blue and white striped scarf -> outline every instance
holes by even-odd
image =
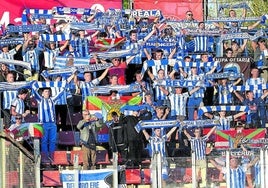
[[[9,33],[23,32],[27,32],[44,31],[49,30],[49,25],[37,24],[33,24],[35,25],[22,25],[12,26],[8,26],[6,32]]]
[[[23,13],[22,14],[22,23],[23,25],[27,25],[28,21],[28,16],[30,13],[33,19],[45,18],[48,22],[48,20],[52,19],[52,10],[50,9],[24,9]]]
[[[240,86],[242,85],[238,86],[232,86],[233,90],[240,91],[253,91],[257,89],[257,90],[261,90],[268,89],[268,84],[261,84],[257,85],[246,85],[246,86],[244,85]]]
[[[180,122],[176,120],[144,120],[144,121],[137,122],[139,123],[135,126],[136,131],[139,132],[144,129],[164,128],[175,127],[181,127],[182,123],[183,123],[184,125],[183,127],[188,127],[186,128],[193,127],[207,127],[216,126],[220,124],[215,120],[196,120],[192,121],[188,120],[182,122]]]
[[[88,8],[81,8],[65,7],[55,7],[54,9],[55,13],[62,15],[66,14],[79,15],[90,15],[92,12],[92,14],[96,11]]]
[[[249,106],[202,106],[204,107],[199,107],[198,111],[198,115],[199,117],[203,115],[204,113],[209,112],[216,112],[225,111],[229,112],[232,111],[236,111],[245,112],[249,114],[250,112]]]
[[[70,40],[71,36],[70,35],[60,34],[42,34],[41,36],[40,34],[39,40],[45,42],[50,42],[63,41]]]
[[[8,83],[6,82],[0,82],[0,91],[13,90],[17,90],[23,88],[31,88],[32,82],[23,81],[19,81],[17,82]]]
[[[15,45],[18,44],[23,44],[24,40],[23,38],[8,38],[6,39],[1,39],[0,42],[0,46],[14,45],[15,43]]]

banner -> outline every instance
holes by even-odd
[[[83,187],[87,188],[91,187],[98,188],[110,188],[112,185],[112,176],[113,170],[111,169],[101,169],[99,170],[85,170],[79,171],[78,178],[79,183],[79,187]],[[75,187],[75,171],[73,170],[64,170],[61,172],[61,176],[63,188],[70,188]]]
[[[21,24],[21,17],[24,9],[30,9],[34,8],[39,9],[51,9],[54,7],[60,6],[67,7],[88,8],[102,11],[106,10],[110,8],[117,8],[121,9],[122,7],[122,1],[120,0],[90,0],[92,1],[84,0],[37,0],[39,1],[27,0],[20,1],[14,0],[2,0],[1,2],[0,13],[0,24],[6,26],[8,25],[6,24],[12,23],[16,25]]]
[[[260,128],[258,129],[248,129],[242,130],[242,133],[240,134],[235,130],[217,130],[216,133],[215,147],[218,148],[229,148],[230,144],[231,144],[230,141],[233,142],[235,142],[236,138],[239,134],[240,137],[241,135],[248,140],[251,140],[246,143],[249,143],[251,147],[260,147],[262,146],[262,142],[257,143],[256,141],[260,141],[260,140],[265,138],[266,129],[264,128]]]
[[[253,58],[247,57],[228,58],[226,57],[217,57],[213,60],[221,62],[220,63],[221,67],[223,67],[223,72],[244,73],[244,78],[245,80],[249,78],[250,76],[250,67],[253,60],[251,59]]]
[[[177,19],[181,20],[185,19],[186,12],[190,10],[191,11],[193,12],[194,16],[193,16],[195,20],[202,21],[203,19],[203,11],[195,11],[198,10],[202,10],[203,8],[203,1],[201,0],[190,0],[192,1],[186,0],[160,0],[156,1],[146,0],[134,0],[133,3],[134,4],[133,8],[136,9],[148,10],[157,9],[161,10],[162,13],[165,19]]]

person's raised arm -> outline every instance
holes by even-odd
[[[216,126],[215,126],[207,133],[207,137],[211,137],[209,136],[216,130]]]
[[[205,112],[204,115],[205,116],[209,118],[209,119],[213,119],[214,116],[211,114],[207,112]]]
[[[234,115],[233,114],[233,118],[234,120],[238,118],[239,117],[243,116],[246,112],[240,112],[238,113]]]
[[[128,65],[135,57],[135,55],[131,56],[126,59],[126,64]]]
[[[222,170],[222,166],[221,166],[214,161],[215,160],[210,160],[210,163],[216,168],[221,171]]]
[[[150,79],[153,81],[155,80],[155,77],[152,72],[148,69],[147,68],[147,73]]]
[[[176,132],[177,127],[173,127],[166,135],[167,135],[167,139],[168,138],[172,135],[175,130]]]
[[[152,28],[152,31],[143,39],[144,43],[148,41],[151,36],[156,32],[156,25],[154,24]]]
[[[146,56],[147,60],[151,60],[152,58],[151,54],[150,54],[146,48],[144,48],[144,52]]]
[[[235,89],[234,92],[233,92],[240,101],[241,102],[245,101],[244,100],[244,99],[241,94],[239,94]]]
[[[189,141],[191,139],[191,135],[187,132],[186,127],[183,131],[185,135],[188,139]],[[184,126],[184,125],[183,124],[183,126]]]
[[[150,136],[146,130],[144,128],[142,131],[144,135],[146,140],[149,140]]]
[[[268,95],[268,90],[267,90],[262,94],[261,99],[262,99],[266,98]]]
[[[59,47],[60,52],[61,52],[65,49],[66,49],[69,44],[69,40],[66,40],[64,44],[63,45]]]
[[[197,86],[195,87],[191,90],[189,91],[189,95],[191,95],[200,89],[200,86]]]
[[[107,74],[109,70],[109,68],[105,69],[105,70],[98,78],[99,82],[100,81],[105,78],[105,77]]]

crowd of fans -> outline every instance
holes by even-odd
[[[96,159],[92,153],[96,150],[96,135],[99,124],[109,127],[109,150],[119,152],[124,163],[129,162],[133,165],[141,163],[142,153],[148,141],[153,147],[158,137],[168,153],[162,152],[166,156],[190,156],[190,144],[191,136],[196,135],[187,128],[183,131],[172,127],[169,131],[156,126],[153,130],[145,130],[137,132],[135,128],[140,120],[150,120],[154,121],[163,120],[192,121],[198,119],[210,119],[219,120],[220,124],[212,129],[225,130],[235,129],[237,125],[242,125],[246,128],[265,128],[267,121],[267,99],[268,92],[266,88],[267,76],[267,50],[265,38],[259,37],[254,40],[242,38],[234,38],[222,42],[223,49],[222,56],[227,58],[250,57],[254,60],[250,64],[250,77],[245,79],[240,68],[233,72],[224,69],[219,62],[215,61],[217,44],[217,40],[224,34],[232,34],[242,32],[246,33],[253,30],[264,20],[260,20],[249,26],[243,28],[243,22],[238,20],[232,22],[210,23],[195,20],[193,11],[187,11],[185,20],[175,21],[163,20],[158,17],[151,18],[145,17],[121,17],[128,20],[126,27],[112,22],[104,24],[98,29],[75,29],[70,26],[72,22],[62,19],[53,24],[49,25],[45,18],[34,19],[29,15],[29,24],[41,24],[49,26],[45,30],[38,32],[28,32],[16,33],[8,32],[8,27],[1,40],[11,40],[15,38],[22,38],[22,43],[6,45],[2,42],[0,57],[4,59],[22,60],[30,64],[31,72],[27,71],[23,65],[1,63],[0,81],[8,84],[20,81],[31,84],[19,90],[2,90],[2,115],[4,119],[4,128],[12,131],[18,122],[23,123],[30,114],[38,114],[38,121],[43,123],[44,133],[41,144],[41,150],[49,158],[56,148],[56,135],[58,130],[66,125],[67,114],[81,112],[83,117],[76,128],[81,131],[81,143],[87,156],[93,156],[92,169],[94,169]],[[125,96],[140,97],[140,102],[136,105],[125,107],[126,111],[115,109],[108,111],[110,118],[98,117],[92,113],[90,109],[82,108],[82,104],[90,96],[99,96],[92,88],[100,88],[107,85],[107,92],[100,94],[108,97],[110,103],[120,104],[120,97]],[[105,69],[88,72],[77,69],[72,69],[67,73],[57,68],[60,58],[64,59],[64,68],[75,67],[79,59],[88,59],[87,64],[113,64]],[[228,111],[224,107],[217,111],[210,111],[203,114],[198,114],[199,108],[207,106],[246,106],[242,110]],[[135,84],[140,86],[139,91],[124,93],[113,89]],[[54,35],[68,35],[68,39],[56,41],[46,41],[41,36]],[[89,23],[96,24],[96,14],[84,16],[76,23]],[[236,18],[236,10],[230,10],[229,14],[230,18]],[[123,42],[113,44],[111,39],[123,39]],[[252,47],[253,54],[248,53],[249,43]],[[59,70],[59,74],[50,74],[52,70]],[[162,150],[156,147],[151,152]],[[226,76],[216,77],[224,72]],[[89,168],[89,164],[85,162],[85,168]],[[238,90],[239,86],[247,88]],[[125,50],[124,56],[120,53]],[[247,15],[243,13],[242,18]],[[209,74],[213,76],[208,79]]]

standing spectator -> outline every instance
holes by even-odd
[[[34,83],[33,85],[33,89],[36,99],[39,103],[38,108],[38,119],[40,123],[43,123],[44,134],[41,140],[41,151],[43,155],[43,159],[45,162],[48,158],[52,157],[56,147],[57,128],[56,121],[55,106],[55,102],[63,93],[65,88],[64,84],[61,88],[60,92],[58,92],[56,96],[51,97],[51,88],[42,88],[42,91],[41,96],[38,91],[40,89]]]
[[[189,11],[186,11],[185,16],[186,16],[184,20],[183,21],[187,23],[192,23],[197,22],[194,18],[193,12],[191,10],[187,10]]]
[[[21,114],[19,114],[15,116],[15,123],[11,124],[11,126],[6,130],[9,132],[10,136],[14,138],[15,134],[14,136],[13,131],[14,131],[19,128],[22,124],[22,119],[23,119]],[[23,138],[21,134],[21,136],[16,138],[15,137],[16,141],[23,142]]]
[[[118,83],[121,85],[126,85],[127,80],[126,79],[126,70],[128,66],[128,65],[130,62],[135,56],[130,56],[130,57],[125,60],[127,61],[123,61],[123,59],[119,58],[116,57],[111,59],[111,61],[113,65],[113,66],[109,68],[109,73],[108,71],[110,78],[113,75],[117,75],[118,79]]]
[[[107,68],[99,77],[92,80],[92,76],[91,72],[84,72],[84,81],[80,81],[76,78],[75,77],[74,81],[76,85],[76,94],[81,94],[82,96],[82,102],[84,101],[87,96],[91,96],[93,95],[91,91],[91,87],[93,87],[99,84],[102,79],[104,79],[107,74],[109,69]]]
[[[137,132],[135,128],[135,127],[140,120],[139,117],[139,111],[133,111],[132,115],[128,115],[124,117],[123,116],[122,122],[126,129],[126,134],[128,150],[128,159],[127,166],[139,166],[141,163],[141,154],[144,147],[144,146],[142,138],[142,134]]]
[[[205,34],[202,35],[194,36],[194,52],[213,52],[214,50],[213,42],[214,40],[212,36],[208,36]],[[201,33],[205,31],[205,23],[203,22],[199,22],[197,31]]]
[[[192,94],[189,98],[187,103],[188,115],[188,119],[190,120],[194,120],[194,112],[196,108],[203,105],[204,92],[204,88],[200,88],[199,90]],[[192,66],[191,69],[191,73],[190,75],[188,74],[187,80],[195,82],[195,81],[197,82],[203,80],[203,74],[198,74],[198,70],[196,66]],[[194,88],[192,87],[187,88],[190,90],[191,90]]]
[[[145,94],[148,92],[151,92],[151,87],[150,89],[149,83],[143,80],[142,74],[140,70],[138,70],[137,72],[136,70],[135,77],[135,82],[132,84],[139,84],[141,89],[141,91],[140,92],[132,93],[132,96],[136,96],[138,95],[142,97],[144,99],[142,100],[144,103],[145,98]]]
[[[215,71],[217,67],[218,66],[208,66],[209,62],[210,64],[208,54],[204,53],[202,54],[201,55],[201,63],[204,63],[204,67],[202,67],[202,68],[204,75],[213,74]],[[213,104],[213,100],[214,86],[213,88],[210,84],[210,86],[207,86],[205,91],[204,94],[204,101],[203,99],[204,105],[211,105]]]
[[[246,87],[248,86],[250,86],[248,87],[253,86],[253,89],[250,90],[252,90],[254,94],[254,98],[260,98],[263,93],[263,89],[259,87],[265,84],[266,84],[266,80],[264,78],[260,77],[259,73],[259,69],[256,67],[252,67],[251,70],[251,77],[246,80],[245,83]]]
[[[45,69],[51,70],[49,69],[54,69],[55,61],[56,61],[56,57],[60,55],[61,51],[62,53],[64,49],[68,47],[69,42],[67,39],[64,44],[62,46],[58,47],[55,45],[57,45],[56,42],[49,42],[47,47],[45,48],[43,54],[44,52],[44,65]]]
[[[264,38],[260,38],[256,41],[252,41],[251,44],[252,47],[254,52],[254,60],[255,64],[258,68],[262,68],[263,73],[261,74],[262,78],[264,78],[267,83],[268,75],[267,76],[268,57],[268,50],[267,46],[266,41]]]
[[[30,110],[26,110],[25,112],[25,104],[24,102],[27,97],[28,93],[28,89],[24,88],[23,88],[18,91],[17,99],[16,97],[11,103],[11,107],[10,111],[11,117],[11,123],[15,123],[15,117],[20,114],[21,114],[22,118],[25,118],[29,113],[30,115]],[[21,120],[24,122],[24,119]]]
[[[2,53],[0,53],[0,58],[8,59],[13,60],[14,58],[14,56],[19,50],[22,46],[22,44],[18,44],[16,47],[10,50],[9,51],[9,46],[7,45],[2,47]],[[11,64],[9,66],[9,70],[15,70],[15,66]]]
[[[158,153],[160,153],[162,160],[162,176],[164,180],[168,178],[168,172],[167,167],[168,169],[168,164],[166,158],[166,142],[172,134],[175,130],[176,132],[177,127],[172,127],[174,128],[170,129],[168,133],[164,135],[161,135],[161,131],[162,132],[160,128],[155,128],[154,131],[154,136],[149,135],[147,131],[144,128],[143,131],[142,131],[144,135],[146,140],[149,141],[151,153],[151,157],[152,157]]]
[[[13,100],[17,97],[18,91],[16,90],[5,90],[2,95],[3,99],[2,102],[3,116],[4,114],[3,126],[4,128],[8,128],[9,127],[11,122],[10,119],[11,118],[10,115],[11,104]],[[9,71],[6,76],[6,78],[5,78],[7,83],[13,83],[15,82],[14,73]]]
[[[188,139],[191,143],[191,147],[194,152],[193,153],[195,156],[196,164],[195,169],[196,167],[196,174],[200,174],[198,173],[201,172],[201,181],[200,188],[206,188],[207,170],[206,151],[206,143],[211,134],[215,131],[216,127],[215,125],[207,134],[208,135],[202,136],[201,133],[201,129],[197,127],[198,128],[194,128],[194,135],[193,137],[188,133],[186,129],[184,129],[184,133],[187,137]]]
[[[219,126],[218,130],[230,130],[231,121],[233,121],[245,114],[245,112],[240,112],[236,114],[232,115],[230,115],[226,116],[226,111],[221,111],[217,113],[220,115],[214,115],[206,112],[206,113],[203,114],[210,119],[214,119],[219,121],[220,127]]]
[[[117,113],[118,112],[112,111],[114,112],[111,112],[112,119],[110,123],[109,121],[109,145],[113,152],[118,152],[118,153],[122,159],[122,163],[124,164],[126,162],[127,158],[127,152],[128,154],[127,147],[127,142],[125,125],[123,125],[121,121],[122,115],[120,119]]]
[[[99,31],[97,31],[91,35],[87,36],[86,35],[85,30],[78,30],[78,37],[76,37],[70,41],[70,44],[76,53],[77,52],[79,55],[79,57],[89,57],[90,51],[89,49],[90,45],[90,41],[95,37],[98,35]]]
[[[250,127],[260,128],[264,128],[265,126],[266,121],[266,117],[265,115],[260,117],[259,114],[265,114],[265,112],[258,112],[260,111],[260,106],[261,104],[268,95],[268,90],[267,90],[260,96],[262,97],[256,98],[254,96],[253,91],[246,91],[246,95],[245,93],[246,98],[244,98],[241,94],[236,91],[234,91],[234,93],[239,100],[240,100],[243,105],[245,105],[249,106],[250,112],[247,116],[247,125],[248,123]],[[261,108],[262,110],[266,110],[262,108]]]
[[[40,49],[36,47],[36,41],[31,37],[27,37],[27,40],[25,40],[22,47],[22,51],[23,61],[30,63],[32,71],[33,76],[32,79],[37,80],[39,75],[40,68],[41,68],[39,60],[40,50]]]
[[[166,90],[165,92],[167,95],[171,104],[171,118],[174,119],[184,120],[186,117],[186,111],[187,101],[188,97],[201,88],[199,87],[201,86],[196,86],[195,88],[189,91],[185,92],[183,92],[183,88],[181,87],[175,87],[173,92],[169,92]]]
[[[211,82],[214,87],[215,91],[216,89],[216,95],[218,95],[214,98],[219,100],[214,100],[214,104],[227,105],[234,104],[234,100],[232,92],[233,91],[232,87],[235,86],[240,83],[241,79],[242,78],[237,79],[234,83],[229,83],[228,80],[229,82],[228,78],[221,78],[223,79],[219,79],[217,83],[213,82]]]
[[[102,125],[97,117],[90,114],[90,112],[86,110],[85,109],[82,113],[83,119],[78,122],[77,127],[80,131],[80,140],[82,145],[83,157],[83,170],[87,170],[91,169],[92,170],[96,169],[96,151],[97,137],[96,132],[97,132],[96,128],[100,128]]]
[[[245,165],[244,167],[239,164],[239,160],[236,158],[234,157],[230,159],[230,172],[229,170],[230,176],[230,180],[226,180],[229,181],[230,188],[245,188],[246,186],[246,171],[256,164],[255,163],[259,160],[258,157],[257,157],[248,163],[246,167]],[[215,160],[210,160],[211,164],[219,170],[224,174],[228,173],[227,172],[227,167],[225,167],[221,166],[214,161]]]
[[[240,46],[239,43],[237,41],[233,41],[231,42],[231,46],[227,46],[229,45],[226,43],[224,43],[224,47],[226,51],[227,49],[230,48],[231,48],[232,52],[232,57],[242,57],[243,55],[243,51],[244,53],[247,43],[247,39],[244,39],[242,44]]]
[[[6,79],[7,75],[10,71],[7,65],[3,63],[1,63],[0,66],[1,66],[0,73],[0,82],[6,82],[7,80]]]

